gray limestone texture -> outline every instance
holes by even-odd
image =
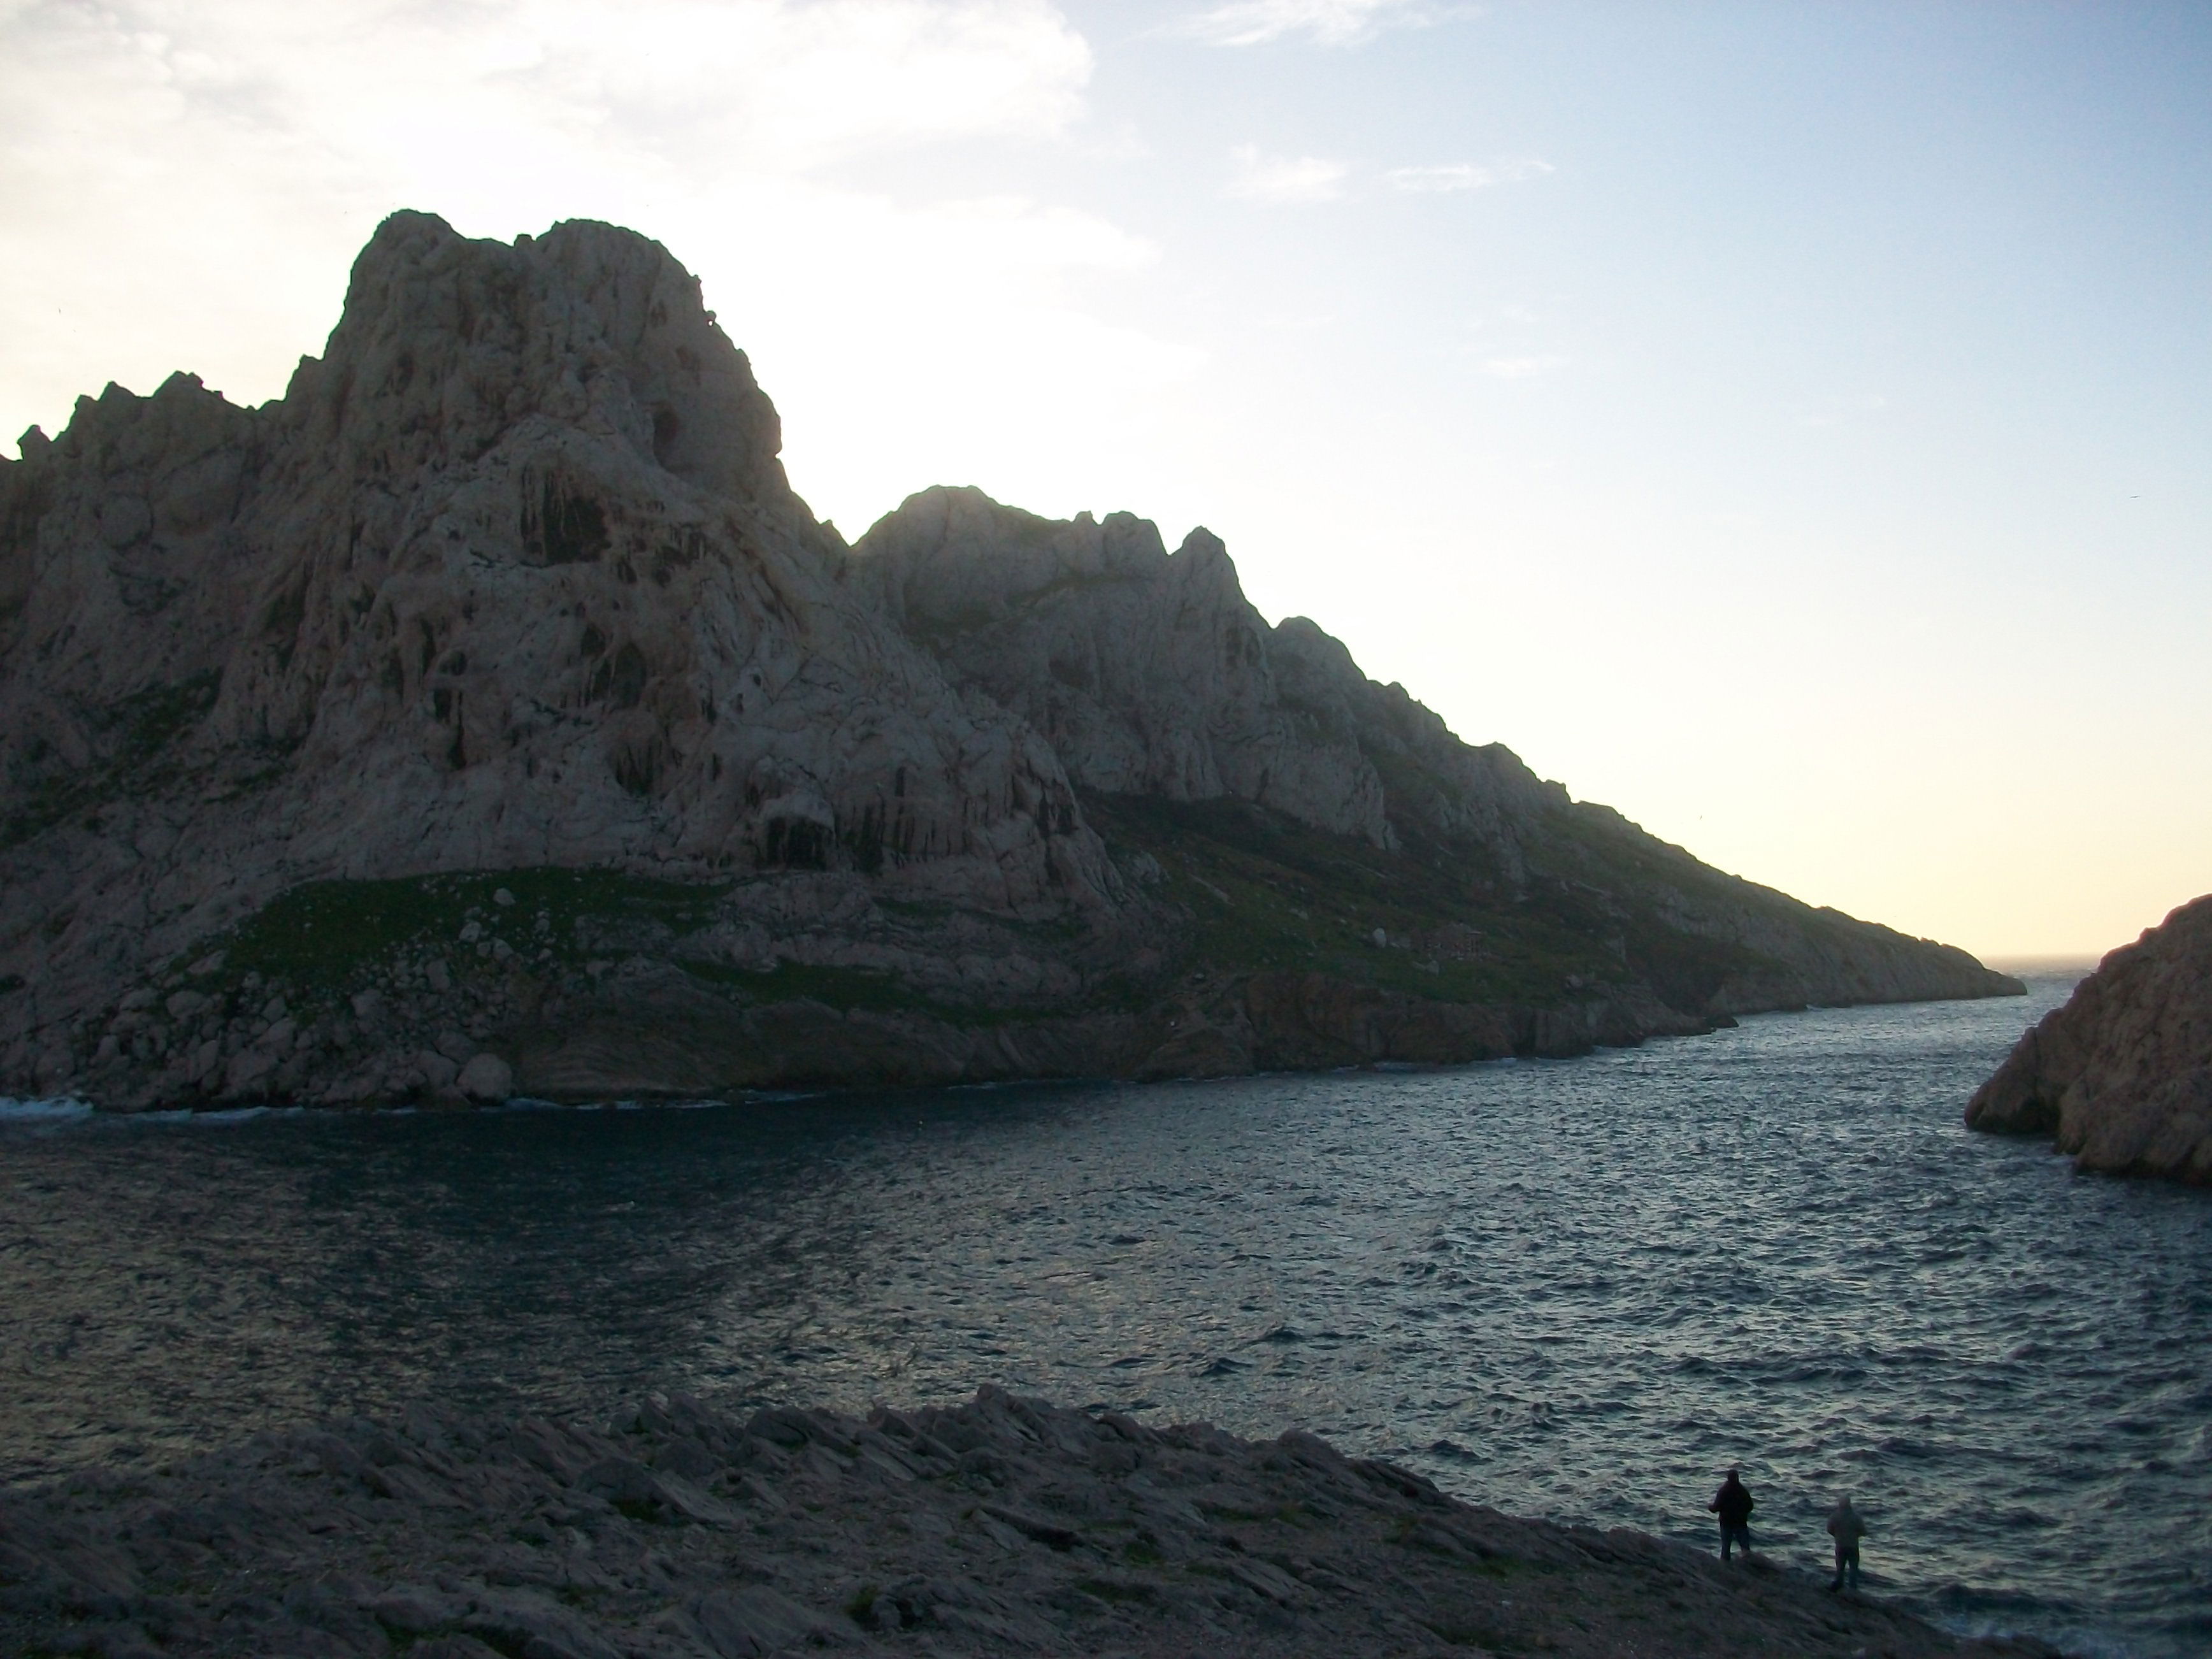
[[[113,386],[0,467],[0,1093],[72,1093],[121,1109],[290,1098],[331,1103],[848,1081],[1201,1071],[1548,1051],[1704,1028],[1753,1009],[2014,991],[1966,956],[1730,878],[1535,775],[1501,744],[1467,745],[1401,687],[1376,685],[1312,622],[1261,618],[1218,540],[1196,531],[1173,553],[1137,518],[1048,521],[961,489],[923,491],[848,547],[788,487],[776,412],[685,270],[656,242],[581,221],[509,244],[465,240],[430,215],[398,213],[359,255],[338,326],[276,402],[240,409],[183,374],[143,398]]]
[[[2032,1028],[1967,1104],[1966,1121],[1973,1127],[1996,1133],[2047,1134],[2084,1170],[2161,1176],[2196,1185],[2212,1185],[2212,895],[2179,907],[2135,943],[2110,952],[2063,1005]]]

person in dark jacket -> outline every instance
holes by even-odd
[[[1729,1561],[1732,1545],[1741,1545],[1747,1559],[1753,1554],[1747,1520],[1756,1504],[1741,1480],[1739,1469],[1730,1468],[1708,1509],[1718,1516],[1721,1535],[1721,1559]]]
[[[1860,1567],[1860,1540],[1869,1530],[1848,1495],[1840,1499],[1827,1519],[1826,1528],[1834,1540],[1836,1570],[1831,1589],[1838,1592],[1844,1589],[1847,1573],[1850,1589],[1855,1591],[1858,1589]]]

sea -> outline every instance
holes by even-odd
[[[1302,1426],[1504,1510],[1716,1543],[1705,1502],[1732,1465],[1754,1493],[1753,1540],[1782,1563],[1825,1573],[1824,1513],[1847,1492],[1866,1516],[1868,1583],[1959,1631],[2032,1632],[2083,1655],[2168,1659],[2212,1653],[2212,1193],[2077,1173],[2045,1144],[1967,1133],[1960,1109],[2027,1026],[2068,993],[2079,971],[2038,973],[2028,998],[1765,1015],[1720,1033],[1563,1060],[1139,1085],[1073,1085],[441,1114],[247,1113],[111,1119],[64,1101],[0,1104],[0,1480],[35,1482],[90,1465],[155,1468],[270,1427],[328,1415],[391,1413],[422,1397],[491,1410],[599,1413],[647,1391],[685,1391],[726,1406],[951,1402],[984,1384],[1261,1437]]]

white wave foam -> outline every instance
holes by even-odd
[[[10,1097],[0,1097],[0,1122],[23,1121],[31,1122],[76,1121],[90,1116],[94,1109],[88,1102],[72,1098],[21,1100]]]

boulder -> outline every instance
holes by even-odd
[[[2197,1185],[2212,1184],[2212,895],[2181,906],[2134,944],[2112,951],[2063,1006],[2043,1018],[1968,1102],[1965,1116],[1971,1127],[1995,1133],[2053,1135],[2057,1147],[2086,1170],[2163,1176]]]
[[[489,1103],[506,1102],[514,1093],[514,1073],[509,1063],[493,1053],[477,1053],[461,1067],[455,1085],[471,1099]]]

